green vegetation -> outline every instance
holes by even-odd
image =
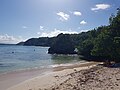
[[[92,56],[100,57],[105,60],[112,60],[116,62],[120,62],[120,9],[118,9],[117,14],[118,15],[114,16],[112,15],[109,20],[110,24],[107,26],[103,26],[99,27],[95,30],[89,31],[91,32],[90,36],[91,34],[91,37],[83,41],[82,44],[81,44],[77,47],[79,47],[79,52],[82,53],[86,53]]]
[[[34,38],[30,39],[25,42],[24,41],[24,45],[42,46],[48,46],[50,47],[48,51],[48,53],[53,54],[75,54],[75,53],[83,55],[86,57],[94,57],[98,59],[107,60],[112,60],[116,62],[120,62],[120,9],[117,9],[117,14],[115,15],[111,15],[110,19],[109,17],[109,23],[111,23],[107,26],[102,26],[90,31],[81,33],[79,34],[60,34],[56,37],[48,38],[49,37]],[[75,51],[76,47],[78,50],[78,52]]]

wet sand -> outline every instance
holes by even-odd
[[[33,70],[24,70],[20,71],[12,72],[5,74],[1,74],[0,77],[0,90],[5,90],[10,87],[20,83],[24,81],[32,78],[40,75],[44,75],[43,74],[51,72],[51,69],[42,69],[44,70],[40,69],[35,69]]]

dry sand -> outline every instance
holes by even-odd
[[[70,74],[68,74],[65,76],[63,77],[68,77],[69,78],[64,81],[64,82],[54,85],[53,85],[45,90],[120,90],[120,68],[114,68],[99,66],[94,66],[96,67],[92,67],[91,69],[84,70],[78,71],[80,70],[75,70],[77,71]],[[57,80],[60,80],[62,77],[61,77]],[[40,90],[42,89],[37,89]],[[33,88],[32,90],[34,90]]]

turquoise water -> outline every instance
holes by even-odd
[[[0,45],[0,73],[10,72],[13,71],[29,69],[44,68],[48,68],[53,67],[59,65],[74,63],[78,62],[79,61],[83,61],[76,55],[52,55],[47,53],[48,47],[44,47],[28,46],[24,46],[8,45]]]

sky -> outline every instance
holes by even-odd
[[[111,15],[116,13],[116,10],[119,6],[120,8],[120,0],[0,0],[0,43],[17,43],[21,41],[24,41],[30,38],[47,37],[51,37],[56,36],[60,33],[67,33],[71,34],[85,32],[89,30],[91,30],[98,27],[102,25],[108,25],[109,23],[109,18]]]

